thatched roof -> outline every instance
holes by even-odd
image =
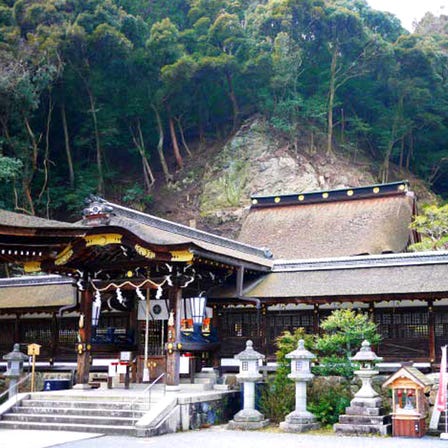
[[[448,252],[430,252],[410,254],[394,254],[314,260],[303,260],[276,262],[272,272],[260,279],[245,283],[243,297],[260,299],[270,302],[282,301],[286,300],[312,303],[321,301],[390,300],[395,299],[446,298],[448,289]],[[209,298],[220,299],[236,298],[237,294],[232,284],[227,287],[220,287],[209,293]]]
[[[411,237],[409,228],[415,208],[414,195],[408,191],[406,182],[358,188],[272,197],[252,198],[253,204],[241,230],[238,240],[261,247],[269,247],[276,258],[290,259],[347,256],[365,254],[396,253],[405,251]]]
[[[47,309],[58,309],[61,307],[74,304],[76,300],[76,290],[73,286],[73,279],[66,279],[56,276],[31,276],[29,277],[21,277],[0,279],[0,312],[8,312],[17,309],[29,309],[33,311],[37,309],[43,310]]]
[[[83,227],[82,225],[74,224],[69,223],[60,221],[52,220],[47,219],[29,215],[12,212],[0,209],[0,226],[9,226],[29,228],[65,228],[78,229]]]

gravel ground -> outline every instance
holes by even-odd
[[[207,448],[211,446],[218,448],[302,448],[414,448],[448,447],[448,441],[434,437],[412,438],[370,437],[353,437],[329,435],[299,434],[294,434],[271,431],[234,431],[226,430],[225,426],[216,426],[208,429],[172,434],[150,438],[141,438],[110,436],[105,436],[53,445],[62,448],[89,448],[93,447],[106,448],[187,448]],[[33,444],[25,446],[32,448]],[[12,448],[18,448],[17,444]]]

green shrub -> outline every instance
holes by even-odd
[[[295,386],[293,382],[286,378],[285,381],[279,381],[276,377],[272,376],[268,378],[267,386],[263,389],[260,400],[260,410],[271,422],[276,423],[283,421],[285,416],[294,410],[295,404]]]
[[[268,383],[261,396],[260,405],[260,409],[263,414],[273,422],[277,423],[284,420],[285,416],[294,410],[295,406],[295,384],[286,376],[291,373],[290,360],[286,358],[286,355],[297,348],[299,339],[304,339],[306,348],[310,348],[314,338],[310,335],[306,335],[304,328],[298,328],[292,333],[289,331],[284,331],[276,340],[276,344],[278,349],[276,353],[277,369],[275,375],[268,379]]]
[[[353,378],[355,369],[351,362],[346,358],[341,357],[334,355],[332,356],[323,357],[319,359],[319,364],[313,366],[311,370],[314,375],[321,376],[340,376],[349,379]]]
[[[351,397],[350,384],[348,380],[336,377],[315,377],[311,383],[307,393],[308,403],[308,410],[313,413],[323,426],[331,425],[338,422],[340,415],[344,413],[346,408],[350,403]]]

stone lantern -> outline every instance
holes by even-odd
[[[306,395],[306,383],[312,379],[314,375],[310,371],[310,361],[316,357],[312,353],[305,349],[303,339],[298,341],[298,348],[286,355],[286,358],[291,359],[291,372],[287,377],[295,382],[295,410],[285,417],[285,421],[280,423],[280,427],[283,431],[292,432],[302,432],[319,428],[319,424],[313,414],[306,409],[307,400]]]
[[[384,414],[384,409],[382,405],[382,400],[378,393],[372,388],[372,378],[380,373],[375,368],[375,362],[383,360],[372,351],[369,341],[362,341],[362,347],[351,360],[360,363],[360,369],[353,373],[362,380],[362,386],[351,401],[350,406],[346,408],[346,414],[339,416],[339,423],[334,425],[334,429],[337,433],[354,434],[358,435],[363,434],[369,434],[386,435],[390,433],[391,427],[391,421],[390,416]]]
[[[28,356],[21,352],[20,351],[20,346],[17,342],[13,347],[13,351],[3,356],[3,358],[7,363],[7,369],[4,376],[10,379],[9,386],[9,398],[10,398],[17,394],[17,383],[23,371],[23,362],[28,360]]]
[[[242,410],[235,414],[234,419],[228,423],[228,429],[244,429],[242,430],[258,429],[268,425],[269,421],[259,411],[255,409],[255,383],[263,378],[259,371],[259,361],[265,357],[253,349],[253,342],[249,339],[246,344],[246,349],[235,356],[240,362],[240,371],[237,377],[238,383],[243,383],[244,395],[244,405]]]
[[[362,399],[364,404],[366,399],[371,399],[374,401],[379,395],[372,387],[372,378],[380,373],[375,368],[375,363],[383,359],[379,357],[372,351],[369,341],[363,340],[361,349],[350,360],[360,363],[360,369],[354,372],[356,376],[360,378],[362,382],[362,386],[359,391],[355,395],[355,399]]]

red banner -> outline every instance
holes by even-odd
[[[437,393],[436,402],[436,409],[441,412],[445,411],[447,404],[447,346],[442,346],[442,355],[440,368],[439,379],[439,388]]]

